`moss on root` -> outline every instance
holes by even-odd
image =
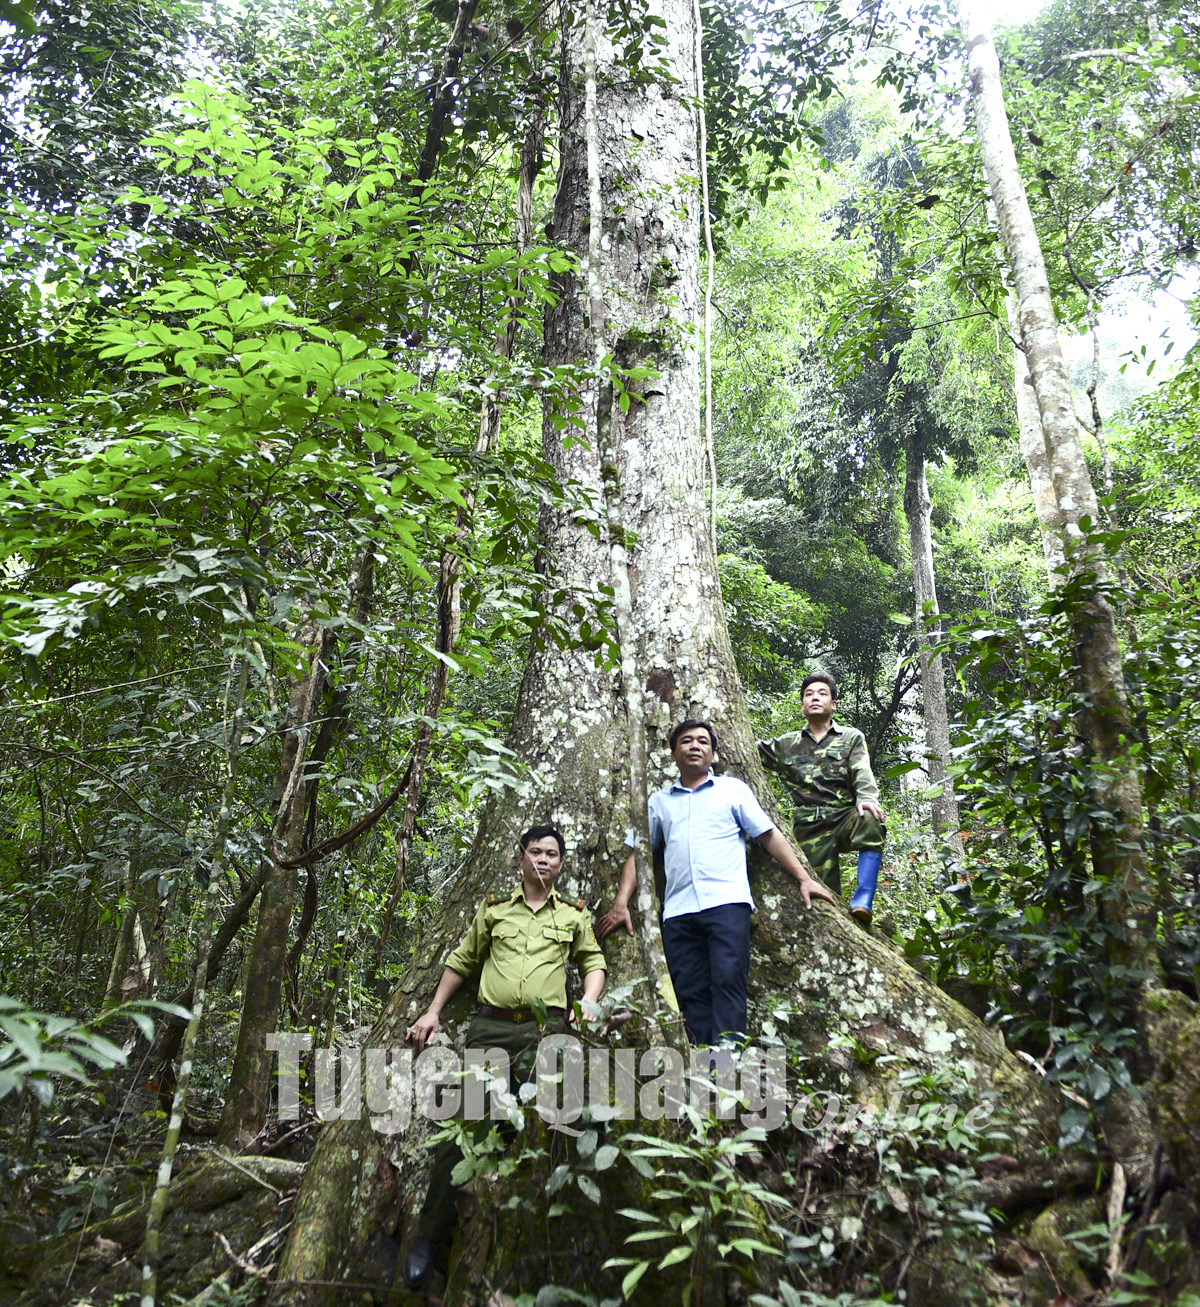
[[[1177,1175],[1195,1197],[1200,1198],[1200,1010],[1195,1002],[1175,991],[1151,989],[1142,1002],[1154,1074],[1143,1090],[1154,1127]]]

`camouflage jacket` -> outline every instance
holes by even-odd
[[[858,729],[833,723],[818,743],[806,729],[757,743],[764,765],[784,776],[800,820],[818,820],[824,810],[843,809],[864,801],[879,802],[879,788],[872,771],[864,736]]]

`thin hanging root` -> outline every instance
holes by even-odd
[[[707,135],[703,70],[703,30],[700,0],[693,0],[695,31],[695,61],[699,138],[698,150],[701,185],[703,225],[706,251],[707,271],[704,306],[703,337],[705,444],[709,478],[710,506],[709,527],[714,560],[717,554],[716,502],[717,481],[712,420],[712,303],[715,269],[715,261],[712,235],[707,162]],[[719,587],[719,574],[715,573]]]

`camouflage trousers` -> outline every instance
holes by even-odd
[[[882,851],[886,837],[885,824],[869,813],[860,816],[855,805],[839,809],[832,808],[802,809],[797,812],[793,828],[797,843],[812,867],[813,874],[836,893],[841,893],[841,876],[839,855],[844,852]]]

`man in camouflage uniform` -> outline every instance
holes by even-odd
[[[464,1046],[476,1049],[502,1048],[509,1056],[513,1086],[531,1077],[541,1034],[564,1033],[568,1021],[566,984],[568,960],[576,963],[583,980],[582,1002],[590,1007],[598,1001],[606,980],[606,963],[593,932],[587,903],[558,894],[552,887],[563,865],[565,847],[561,834],[551,826],[534,826],[519,838],[522,885],[507,893],[489,894],[477,911],[465,938],[449,956],[430,1007],[405,1034],[421,1051],[438,1028],[440,1013],[468,976],[480,971],[478,1010],[467,1031]],[[415,1235],[404,1258],[404,1277],[409,1287],[418,1288],[436,1263],[442,1270],[457,1216],[451,1175],[463,1154],[456,1143],[448,1139],[435,1150],[428,1189]],[[548,1020],[540,1026],[533,1007],[538,1002],[544,1005]]]
[[[802,710],[807,720],[806,728],[758,744],[764,765],[784,776],[795,805],[794,836],[817,876],[835,891],[840,892],[840,853],[853,850],[858,853],[857,884],[849,909],[859,924],[869,925],[886,832],[877,783],[872,772],[864,735],[856,729],[833,722],[837,689],[833,677],[823,672],[806,676],[801,687]]]

